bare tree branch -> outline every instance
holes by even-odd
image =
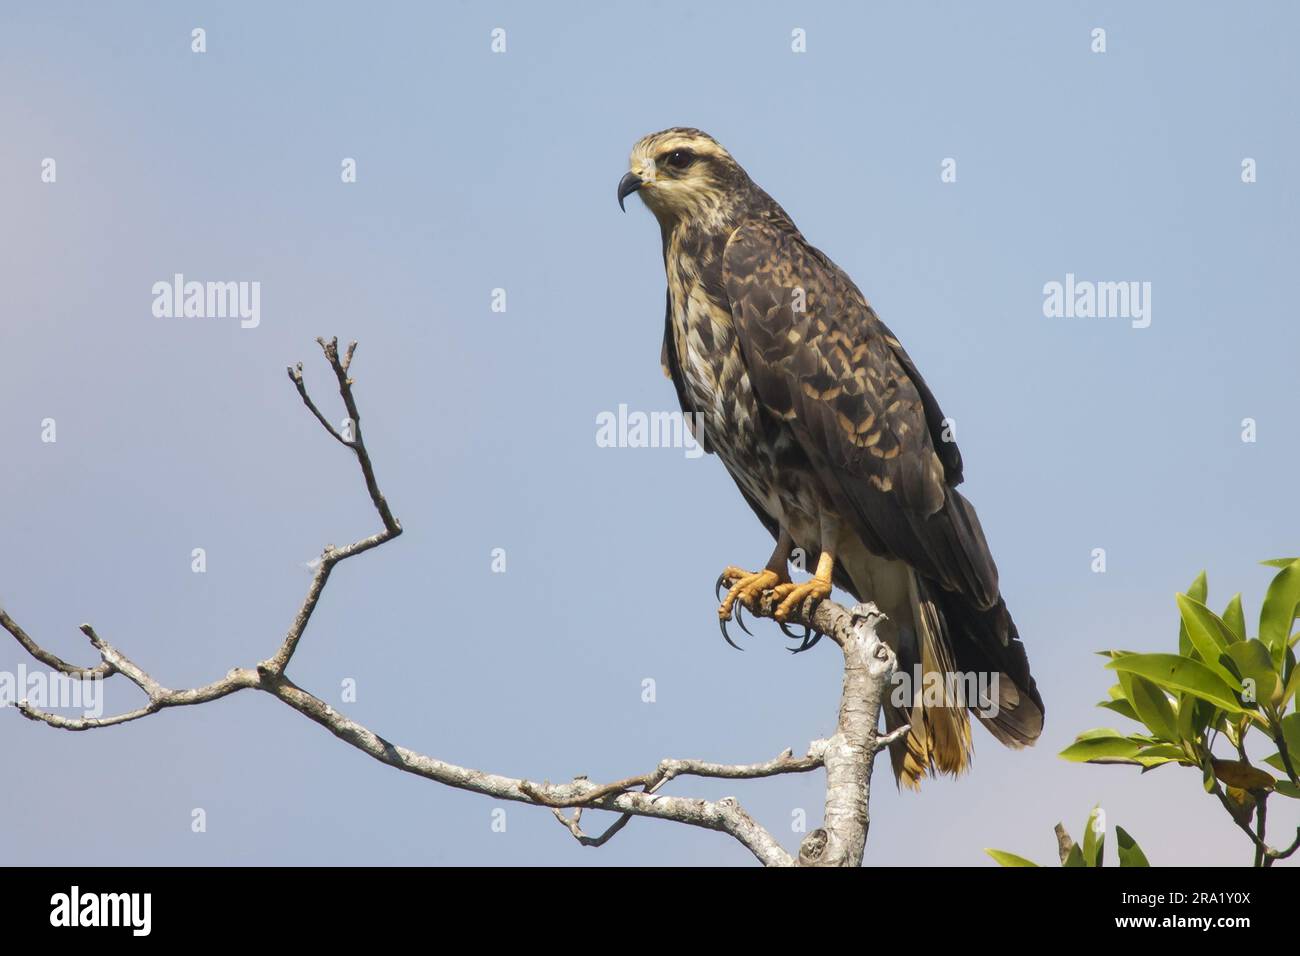
[[[301,362],[288,368],[288,374],[295,385],[304,403],[330,435],[346,447],[351,447],[351,442],[342,435],[338,430],[320,411],[307,392],[303,378],[303,366]]]
[[[113,673],[111,665],[104,661],[92,668],[84,668],[69,664],[41,647],[0,607],[0,625],[14,637],[32,657],[49,667],[65,675],[79,679],[95,679],[109,676]]]
[[[802,757],[788,749],[769,761],[747,764],[726,764],[694,759],[664,759],[651,772],[599,785],[582,776],[563,784],[540,783],[461,767],[389,742],[292,682],[286,673],[336,564],[380,546],[403,532],[380,490],[362,434],[350,371],[356,342],[340,357],[337,339],[317,339],[336,378],[349,421],[350,438],[330,423],[309,395],[299,363],[287,372],[306,407],[333,438],[354,452],[383,530],[344,547],[327,546],[318,560],[307,594],[275,654],[252,668],[233,668],[225,677],[200,687],[176,690],[165,687],[85,624],[80,628],[101,657],[94,667],[76,667],[44,649],[0,608],[0,623],[34,659],[74,679],[104,679],[120,673],[147,696],[142,707],[106,718],[63,717],[20,702],[18,708],[24,717],[64,730],[85,731],[131,722],[173,707],[198,705],[245,690],[264,691],[381,763],[442,784],[500,799],[548,808],[583,846],[601,846],[623,829],[633,816],[661,819],[725,833],[739,842],[765,865],[860,865],[867,835],[870,778],[875,754],[907,730],[906,726],[882,737],[877,732],[882,698],[897,661],[875,632],[880,613],[871,603],[848,609],[827,600],[801,609],[791,619],[828,635],[844,652],[844,677],[836,732],[826,740],[813,741]],[[827,779],[824,826],[805,838],[796,859],[731,796],[713,801],[661,794],[660,789],[679,776],[748,781],[825,768]],[[610,811],[620,815],[600,837],[588,837],[579,826],[584,808]],[[753,610],[757,615],[771,617],[774,609],[769,599]]]
[[[572,817],[565,817],[561,809],[553,809],[553,813],[558,821],[568,829],[581,845],[592,847],[598,847],[602,846],[622,829],[632,818],[631,814],[623,814],[599,837],[594,838],[588,836],[581,830],[580,823],[582,808],[576,808]]]
[[[1212,784],[1209,792],[1217,797],[1235,824],[1250,840],[1256,849],[1255,866],[1271,867],[1276,860],[1288,858],[1300,849],[1300,827],[1297,827],[1295,838],[1291,845],[1284,849],[1279,849],[1269,846],[1264,837],[1266,822],[1266,802],[1269,794],[1264,791],[1251,791],[1252,796],[1256,799],[1256,829],[1252,829],[1249,823],[1249,814],[1243,817],[1239,808],[1225,791],[1217,778],[1212,778]]]

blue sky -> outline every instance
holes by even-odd
[[[283,368],[303,359],[318,400],[330,396],[314,337],[357,338],[356,388],[381,483],[407,534],[338,570],[291,670],[295,681],[336,702],[344,679],[357,682],[349,714],[396,742],[452,761],[529,778],[623,778],[672,755],[748,762],[802,747],[834,726],[839,664],[833,645],[792,659],[771,625],[734,653],[717,637],[712,582],[725,564],[762,564],[771,546],[717,460],[670,449],[598,448],[595,419],[603,410],[676,408],[659,366],[664,284],[657,227],[636,201],[620,215],[613,192],[637,137],[673,124],[711,131],[862,289],[908,349],[958,428],[970,498],[977,506],[1048,709],[1039,746],[1012,754],[979,731],[973,772],[905,795],[877,776],[868,864],[983,864],[985,845],[1050,859],[1057,820],[1077,829],[1097,801],[1160,863],[1249,862],[1240,835],[1190,772],[1073,766],[1054,756],[1081,730],[1113,722],[1093,706],[1110,684],[1096,649],[1168,650],[1178,628],[1173,595],[1206,567],[1216,607],[1240,590],[1253,620],[1270,576],[1256,561],[1297,551],[1294,268],[1298,244],[1296,8],[1277,4],[701,4],[37,4],[0,13],[0,200],[7,306],[1,327],[0,604],[53,651],[91,661],[76,625],[87,620],[170,687],[201,683],[270,655],[300,602],[314,554],[379,529],[354,465],[302,409]],[[492,804],[378,766],[266,696],[246,694],[89,735],[57,733],[0,710],[0,744],[12,763],[0,799],[8,863],[746,863],[747,853],[721,836],[641,819],[600,850],[581,849],[544,810],[508,805],[506,833],[492,830]],[[1070,273],[1087,280],[1151,282],[1152,323],[1043,316],[1043,286]],[[261,320],[155,318],[150,287],[178,272],[197,280],[261,282]],[[793,848],[792,811],[820,819],[821,779],[813,776],[743,784],[675,781],[672,792],[736,796]],[[136,706],[134,688],[113,686],[110,710]],[[24,662],[13,644],[0,646],[0,670]],[[192,28],[207,30],[207,53],[190,52]],[[339,181],[344,157],[357,159],[357,183]],[[208,572],[191,573],[193,548],[207,550]],[[506,549],[507,573],[492,573],[491,549]],[[43,158],[57,160],[57,182],[40,182]],[[939,181],[944,158],[957,160],[957,182]],[[1245,157],[1257,160],[1258,182],[1240,181]],[[791,52],[792,29],[806,30],[807,53]],[[1106,574],[1091,571],[1093,548],[1106,548]],[[57,443],[41,442],[43,419],[56,419]],[[193,809],[206,811],[207,833],[190,832]],[[1090,52],[1095,27],[1106,29],[1107,52]],[[489,49],[495,27],[506,29],[506,53]],[[1258,441],[1241,442],[1246,417],[1257,420]]]

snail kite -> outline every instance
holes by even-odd
[[[635,191],[659,222],[668,287],[662,362],[706,451],[719,455],[746,500],[777,541],[770,561],[756,573],[728,566],[720,582],[729,589],[719,611],[722,624],[765,596],[776,602],[775,616],[782,624],[801,602],[827,598],[834,583],[861,601],[872,600],[886,615],[880,634],[898,654],[901,673],[924,675],[904,696],[885,701],[885,727],[912,726],[890,749],[895,776],[912,788],[927,774],[961,772],[972,757],[968,709],[1004,744],[1017,747],[1033,743],[1041,732],[1044,710],[1022,643],[999,591],[997,571],[974,509],[956,489],[962,478],[962,460],[939,404],[905,350],[847,275],[806,240],[783,209],[756,184],[721,145],[699,129],[673,128],[644,137],[632,148],[629,170],[618,185],[619,205]],[[952,676],[983,675],[986,700],[926,694],[925,686],[953,687]],[[807,583],[792,582],[788,563],[798,547],[817,570]]]

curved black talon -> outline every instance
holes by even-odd
[[[804,639],[800,647],[796,648],[789,648],[791,653],[796,654],[804,652],[811,649],[824,636],[824,632],[809,628],[810,633]]]
[[[743,620],[743,613],[744,605],[738,600],[734,605],[735,619],[738,624],[745,633],[752,637],[752,633],[745,624]]]
[[[720,629],[725,641],[736,650],[743,652],[743,648],[737,645],[731,640],[726,627],[727,619],[719,617]]]
[[[783,621],[776,621],[782,631],[788,638],[802,642],[808,640],[810,629],[806,624],[804,634],[800,635],[790,629],[788,624]]]
[[[726,577],[725,570],[719,577],[715,585],[715,596],[720,603],[722,600],[722,593],[724,586],[724,581]]]

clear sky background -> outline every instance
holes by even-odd
[[[314,337],[360,339],[353,375],[380,481],[407,534],[338,569],[290,671],[294,679],[391,740],[454,762],[533,779],[618,779],[676,755],[749,763],[832,730],[841,662],[833,644],[792,659],[770,622],[736,654],[717,635],[713,581],[725,564],[762,565],[772,544],[713,456],[690,460],[680,449],[597,448],[595,416],[614,409],[673,410],[677,399],[659,369],[664,283],[656,224],[636,199],[620,215],[613,192],[637,137],[674,124],[709,130],[856,281],[907,347],[958,429],[968,480],[1048,711],[1038,747],[1010,753],[979,730],[971,773],[899,794],[882,765],[875,782],[868,864],[982,864],[989,845],[1050,861],[1058,819],[1076,832],[1097,801],[1161,864],[1249,863],[1249,848],[1192,770],[1077,766],[1054,756],[1081,730],[1124,721],[1094,707],[1111,682],[1096,649],[1170,650],[1176,637],[1175,593],[1208,568],[1213,606],[1243,591],[1252,628],[1271,573],[1254,562],[1298,551],[1295,270],[1300,237],[1297,8],[1291,4],[644,3],[609,4],[8,3],[0,17],[0,243],[6,287],[0,333],[0,603],[51,650],[81,662],[96,659],[75,627],[86,620],[169,687],[197,685],[271,654],[300,603],[316,553],[379,529],[354,462],[308,416],[283,371],[300,359],[320,403],[342,418]],[[1,709],[3,863],[745,864],[748,853],[721,835],[639,819],[601,850],[583,849],[543,810],[508,804],[506,833],[492,831],[494,803],[379,766],[268,696],[249,693],[100,732],[64,734]],[[200,281],[261,281],[261,323],[153,317],[151,285],[178,272]],[[1071,272],[1084,280],[1152,282],[1152,322],[1044,318],[1042,286]],[[792,812],[820,823],[821,775],[747,783],[673,782],[673,794],[735,795],[793,849]],[[140,694],[125,683],[108,691],[110,712],[138,706]],[[32,662],[3,634],[0,671]],[[1283,834],[1298,816],[1278,798],[1269,822]],[[208,53],[190,52],[191,28],[206,28]],[[357,159],[358,183],[340,182],[342,158]],[[1241,183],[1242,158],[1258,161],[1258,183]],[[1092,28],[1106,28],[1107,53],[1090,52]],[[190,572],[194,547],[207,549],[207,574]],[[507,573],[491,573],[491,549],[506,549]],[[56,158],[57,183],[40,182],[43,158]],[[957,183],[939,181],[944,158],[957,159]],[[1244,417],[1257,419],[1258,442],[1241,442]],[[507,312],[490,311],[492,289],[507,289]],[[44,418],[57,420],[57,444],[40,441]],[[507,53],[490,51],[494,27],[506,29]],[[790,51],[792,29],[806,30],[807,53]],[[1091,571],[1093,548],[1106,548],[1107,573]],[[190,832],[193,809],[206,811],[207,833]],[[359,699],[338,703],[349,677]]]

